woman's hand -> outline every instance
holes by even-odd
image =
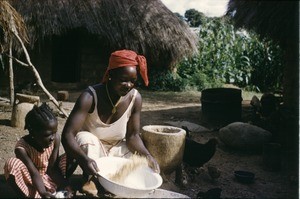
[[[152,155],[149,154],[146,156],[150,167],[151,168],[157,173],[160,173],[160,169],[159,165],[155,159]]]
[[[80,165],[85,174],[90,175],[97,176],[99,171],[99,169],[96,163],[93,159],[89,158],[88,157],[87,161],[86,161],[81,164]]]

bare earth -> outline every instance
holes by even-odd
[[[194,180],[188,178],[185,186],[178,185],[174,181],[175,172],[168,181],[164,182],[161,188],[184,194],[195,199],[199,191],[205,192],[210,189],[218,187],[222,189],[221,198],[298,198],[298,151],[282,150],[282,170],[274,172],[263,170],[262,153],[248,153],[231,150],[226,147],[221,141],[217,149],[216,153],[212,159],[200,169]],[[201,125],[205,125],[201,119],[200,93],[193,92],[177,93],[165,93],[159,92],[141,91],[143,98],[143,108],[141,122],[141,126],[159,124],[164,125],[170,121],[176,122],[185,121]],[[5,160],[14,155],[13,149],[17,139],[26,134],[25,130],[11,127],[10,123],[11,113],[11,109],[6,103],[0,103],[0,160],[0,198],[11,198],[15,197],[13,190],[6,184],[3,174],[3,168]],[[238,169],[252,171],[255,175],[255,179],[253,183],[249,184],[242,184],[235,179],[233,172]],[[214,137],[218,138],[218,130],[192,134],[194,139],[202,143],[206,142],[209,138]],[[62,102],[62,105],[67,112],[70,112],[79,93],[80,92],[70,92],[70,97],[68,102]],[[213,181],[208,174],[207,169],[207,165],[212,165],[218,168],[221,172],[221,176],[217,179]],[[66,119],[62,117],[58,116],[59,124],[59,128],[58,132],[61,132]],[[243,118],[249,107],[246,100],[243,103]],[[43,102],[48,100],[45,97],[41,96]],[[54,92],[52,96],[57,96]],[[208,124],[207,128],[212,128]],[[63,147],[60,152],[63,153]]]

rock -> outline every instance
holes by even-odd
[[[165,122],[165,124],[174,126],[180,128],[183,126],[186,126],[191,132],[198,133],[204,132],[208,132],[212,131],[208,129],[207,128],[197,124],[186,121],[169,121]]]
[[[272,134],[268,131],[261,128],[257,126],[246,123],[238,122],[234,122],[224,127],[219,130],[219,137],[222,142],[226,145],[233,148],[237,149],[246,150],[262,150],[263,144],[268,142],[271,140]]]

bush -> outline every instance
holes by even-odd
[[[233,84],[242,88],[245,88],[250,91],[257,91],[261,92],[280,89],[282,84],[283,69],[282,52],[279,46],[266,39],[260,39],[254,32],[247,32],[241,29],[236,30],[230,22],[228,18],[204,18],[201,19],[201,24],[199,34],[199,53],[189,58],[184,58],[176,67],[176,71],[160,70],[154,69],[149,73],[150,81],[149,88],[153,90],[184,91],[182,90],[196,90],[200,91],[206,88],[220,87],[223,84]]]
[[[151,70],[148,75],[150,80],[151,80],[149,83],[148,89],[158,91],[182,91],[186,90],[187,82],[188,81],[182,78],[176,73],[173,72],[169,70]]]
[[[206,22],[200,27],[199,38],[199,54],[198,54],[191,58],[182,60],[177,66],[178,70],[177,71],[179,76],[185,79],[188,79],[188,87],[195,87],[198,89],[213,87],[217,87],[223,84],[234,84],[240,87],[245,87],[261,91],[273,89],[277,89],[281,87],[282,76],[283,72],[282,67],[282,53],[278,45],[275,44],[268,40],[260,40],[257,35],[252,32],[247,32],[243,30],[235,30],[233,26],[227,18],[206,18]]]

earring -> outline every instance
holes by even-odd
[[[111,80],[111,78],[107,79],[110,80]]]

